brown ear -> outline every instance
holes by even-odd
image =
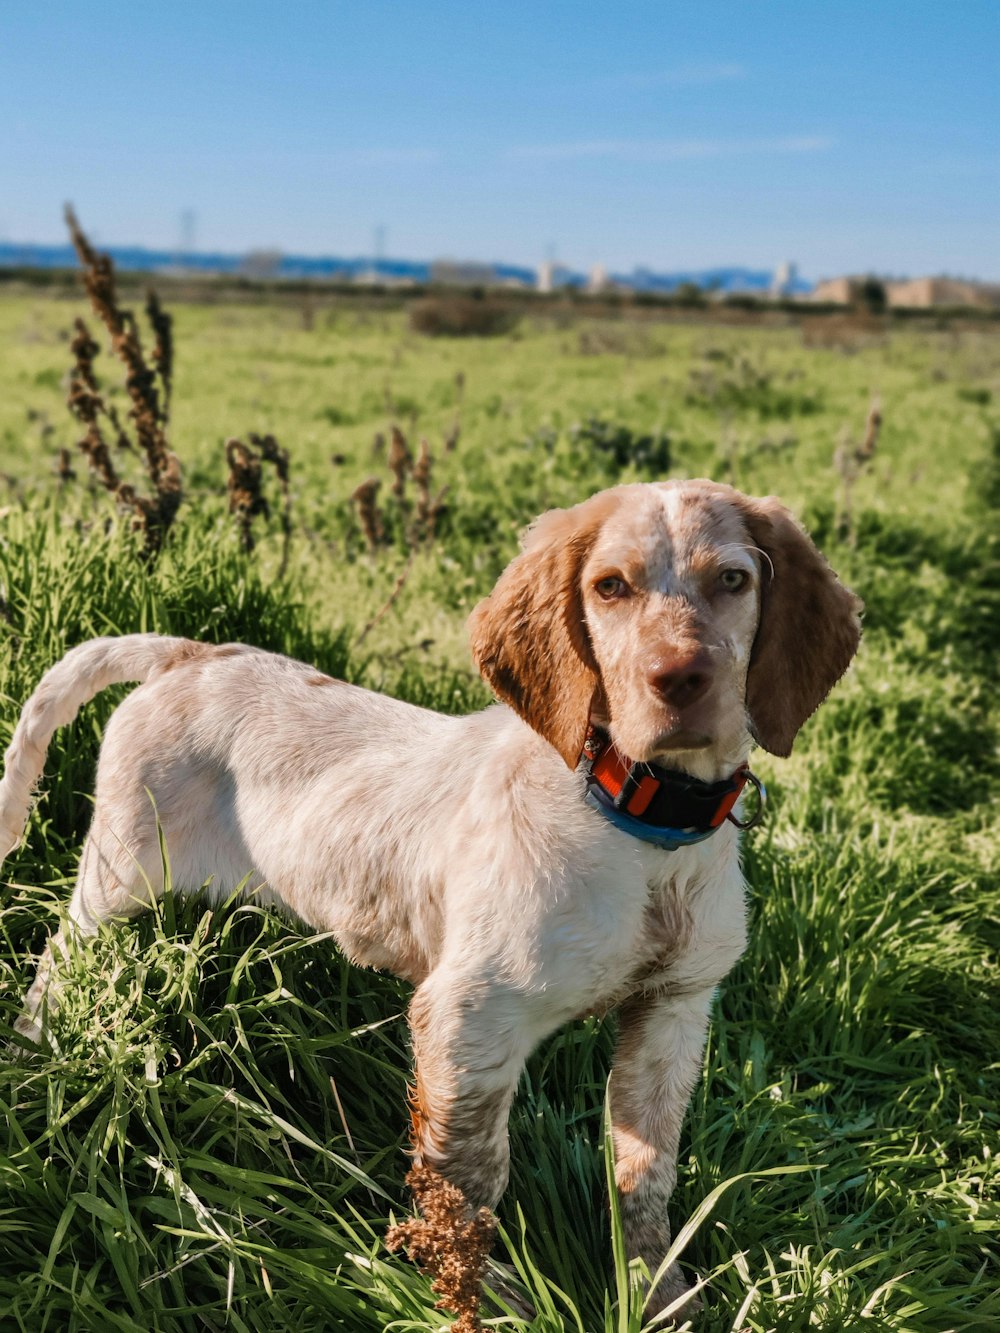
[[[759,501],[740,497],[739,505],[754,542],[762,553],[762,602],[760,623],[752,651],[747,682],[747,707],[753,735],[766,750],[781,757],[790,754],[796,734],[847,669],[859,645],[861,601],[842,584],[802,528],[773,496]]]
[[[535,522],[526,534],[523,552],[511,562],[488,597],[477,605],[469,621],[472,651],[476,665],[495,693],[556,749],[571,769],[576,767],[584,742],[593,699],[600,683],[599,670],[592,653],[584,619],[580,581],[581,570],[599,527],[616,501],[605,493],[571,509],[550,511]]]

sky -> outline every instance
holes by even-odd
[[[894,276],[940,272],[1000,281],[1000,0],[720,0],[475,2],[380,0],[173,0],[168,4],[7,0],[0,7],[0,241],[61,243],[66,199],[100,243],[178,248],[189,211],[197,250],[372,255],[380,226],[386,256],[414,259],[445,257],[534,264],[551,257],[582,270],[600,262],[619,273],[639,265],[665,272],[736,264],[765,269],[790,259],[810,278],[871,271]]]

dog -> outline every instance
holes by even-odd
[[[150,634],[97,639],[76,647],[48,672],[21,712],[0,785],[0,845],[7,854],[20,842],[51,734],[97,692],[116,682],[144,682],[113,712],[100,750],[94,810],[64,931],[91,934],[105,921],[134,915],[162,890],[161,829],[177,886],[203,886],[221,900],[241,885],[335,937],[350,960],[406,978],[415,988],[409,1011],[415,1066],[413,1157],[461,1188],[471,1207],[495,1206],[508,1180],[508,1112],[526,1056],[548,1035],[574,1016],[617,1009],[621,1025],[609,1089],[616,1176],[627,1248],[655,1274],[671,1242],[668,1216],[681,1124],[700,1065],[713,992],[745,948],[746,926],[739,843],[747,784],[762,790],[748,767],[753,742],[780,757],[849,665],[859,643],[861,603],[840,582],[793,517],[774,498],[752,499],[725,485],[700,480],[622,485],[541,517],[470,623],[474,661],[500,701],[475,715],[447,717],[336,680],[305,664],[243,645],[216,646]],[[37,1041],[58,994],[59,931],[45,951],[18,1027]],[[660,1281],[648,1309],[661,1309],[688,1290],[676,1263]]]

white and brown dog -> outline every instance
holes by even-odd
[[[618,1005],[622,1021],[610,1092],[618,1186],[629,1248],[655,1272],[670,1242],[667,1214],[682,1119],[700,1064],[712,995],[745,946],[744,892],[734,811],[754,740],[779,756],[846,669],[859,643],[859,607],[782,505],[706,481],[624,485],[540,518],[471,623],[474,660],[503,703],[471,716],[445,717],[335,680],[304,664],[246,646],[213,646],[151,634],[93,640],[74,649],[46,674],[19,718],[0,787],[0,846],[8,853],[21,839],[51,734],[96,693],[115,682],[142,681],[110,718],[98,765],[95,806],[66,928],[91,933],[104,921],[136,914],[163,886],[158,820],[177,886],[203,886],[222,899],[241,883],[335,938],[352,961],[396,973],[416,986],[410,1013],[416,1072],[415,1156],[462,1189],[471,1205],[496,1204],[508,1174],[507,1114],[526,1057],[540,1041],[571,1017]],[[50,947],[28,994],[21,1032],[38,1039],[59,985]],[[685,1290],[676,1266],[654,1294],[660,1307]]]

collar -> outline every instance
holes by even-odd
[[[764,786],[745,764],[729,777],[710,784],[689,775],[651,763],[636,763],[619,752],[603,730],[590,726],[583,750],[587,802],[619,829],[667,851],[706,840],[727,820],[743,830],[754,826],[761,820],[766,799]],[[731,812],[748,781],[757,790],[758,807],[749,820],[735,819]]]

